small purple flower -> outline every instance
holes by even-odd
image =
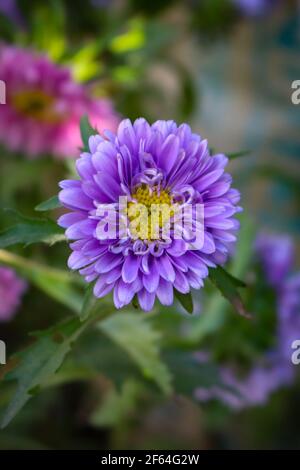
[[[292,265],[294,246],[290,237],[261,234],[256,239],[255,247],[257,255],[262,265],[267,282],[274,288],[277,299],[277,319],[276,346],[265,354],[243,379],[239,376],[238,371],[229,364],[220,367],[220,373],[224,385],[228,387],[228,391],[218,386],[207,389],[198,388],[195,392],[195,396],[201,401],[208,401],[214,399],[220,400],[233,409],[239,410],[246,407],[265,404],[271,393],[281,387],[292,383],[295,375],[295,369],[291,361],[292,351],[291,345],[295,339],[300,340],[300,272],[290,277]]]
[[[113,0],[91,0],[91,4],[96,8],[107,8],[111,6],[111,3],[113,3]]]
[[[293,376],[292,367],[287,367],[279,357],[274,357],[272,363],[255,367],[249,372],[245,378],[240,379],[235,369],[228,367],[223,367],[220,371],[221,380],[227,389],[218,386],[214,386],[208,389],[198,388],[195,393],[195,397],[200,401],[205,402],[214,399],[220,400],[229,407],[237,411],[247,407],[254,406],[265,405],[271,393],[275,391],[283,385],[287,385],[291,383]]]
[[[18,7],[17,4],[16,0],[1,0],[0,3],[0,13],[4,14],[6,16],[14,23],[20,26],[24,26],[24,22]]]
[[[264,15],[274,7],[278,2],[278,0],[233,0],[234,4],[246,15],[254,17]]]
[[[225,263],[230,245],[237,239],[233,233],[240,226],[232,216],[241,209],[237,206],[240,197],[239,192],[231,187],[231,176],[223,171],[228,161],[224,154],[210,155],[207,141],[192,132],[187,124],[177,125],[172,121],[158,121],[151,125],[142,117],[132,124],[127,118],[120,123],[117,134],[106,133],[106,140],[99,135],[89,138],[89,152],[82,154],[76,165],[80,179],[63,181],[60,185],[62,189],[59,196],[61,203],[71,211],[59,219],[59,224],[66,229],[66,236],[74,242],[70,245],[73,251],[68,262],[69,267],[80,272],[88,282],[95,281],[94,292],[95,297],[102,297],[113,290],[115,307],[120,308],[131,302],[136,294],[142,310],[151,310],[157,296],[163,305],[171,305],[173,301],[173,287],[185,295],[192,288],[200,289],[208,273],[208,268]],[[153,203],[163,203],[172,208],[174,203],[181,207],[198,204],[204,206],[204,230],[202,248],[190,250],[185,238],[177,239],[175,235],[177,228],[173,215],[168,221],[171,228],[169,239],[158,238],[154,239],[147,233],[139,237],[130,229],[126,229],[121,240],[117,237],[101,240],[97,237],[97,226],[101,219],[96,210],[103,204],[117,205],[120,196],[126,196],[129,202],[128,211],[142,203],[148,208],[147,217],[151,215]],[[191,226],[197,229],[197,221],[192,211]],[[120,212],[118,220],[122,218]]]
[[[273,287],[280,286],[286,278],[292,267],[294,256],[294,247],[291,238],[287,235],[280,236],[261,233],[257,238],[255,246],[255,250],[262,266],[268,283]]]
[[[300,340],[300,272],[298,272],[284,282],[278,302],[279,316],[280,317],[279,342],[280,354],[289,362],[291,355],[291,346],[294,340]]]
[[[11,320],[15,314],[18,307],[20,303],[21,297],[26,289],[26,283],[16,275],[14,270],[6,267],[0,267],[0,322],[5,322]]]

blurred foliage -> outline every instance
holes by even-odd
[[[194,9],[191,21],[192,21],[192,26],[203,40],[210,40],[230,32],[237,18],[237,11],[232,1],[228,0],[194,0]]]
[[[266,407],[244,411],[235,417],[220,402],[199,407],[194,395],[195,388],[218,386],[225,389],[217,364],[228,358],[239,363],[245,371],[274,343],[276,326],[274,294],[266,284],[259,266],[253,256],[253,242],[257,228],[249,214],[241,217],[241,229],[236,253],[226,269],[215,270],[203,289],[188,296],[178,295],[173,307],[162,307],[157,303],[153,312],[146,315],[136,311],[134,303],[119,314],[113,311],[111,297],[99,302],[94,298],[90,287],[85,290],[81,279],[66,270],[66,261],[69,254],[62,230],[54,223],[61,210],[56,196],[57,182],[74,173],[74,162],[54,160],[50,154],[34,161],[1,148],[0,157],[0,264],[12,267],[31,284],[17,316],[10,324],[1,324],[1,336],[9,346],[9,353],[18,351],[0,371],[0,408],[3,426],[11,423],[0,435],[0,448],[108,448],[120,446],[124,448],[166,445],[170,448],[254,446],[285,447],[300,445],[295,422],[299,412],[298,383],[293,390],[277,392]],[[75,80],[87,86],[93,95],[110,97],[121,115],[132,118],[191,120],[199,106],[199,78],[191,52],[195,47],[212,47],[212,40],[226,41],[242,17],[230,0],[150,1],[142,0],[110,1],[51,0],[47,2],[18,0],[19,15],[17,21],[0,13],[0,38],[6,42],[46,52],[52,60],[70,69]],[[299,179],[297,173],[271,163],[243,164],[247,151],[238,151],[229,155],[241,189],[262,180],[276,182],[289,190],[295,205],[299,206]],[[92,132],[87,117],[82,117],[81,126],[84,148]],[[212,357],[200,364],[195,354],[204,349],[212,351]],[[235,312],[253,314],[252,321]]]

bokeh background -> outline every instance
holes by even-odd
[[[300,11],[298,2],[291,0],[151,0],[48,0],[0,0],[0,79],[7,80],[7,104],[0,106],[0,232],[27,217],[37,217],[34,207],[57,193],[58,182],[72,174],[78,150],[79,117],[87,113],[94,124],[114,129],[122,116],[132,119],[142,116],[149,120],[166,119],[189,123],[195,132],[208,139],[215,152],[244,154],[230,162],[230,171],[242,196],[243,215],[240,242],[231,264],[232,272],[248,280],[251,286],[247,301],[258,316],[270,312],[271,320],[245,328],[244,322],[210,286],[194,296],[195,310],[193,318],[176,305],[171,309],[160,309],[149,318],[149,324],[160,333],[160,348],[175,377],[175,392],[167,397],[138,375],[124,352],[102,333],[91,332],[81,339],[72,352],[65,370],[30,401],[7,428],[0,432],[0,449],[23,449],[56,448],[135,449],[300,448],[299,366],[285,366],[280,380],[262,373],[247,381],[248,374],[267,359],[269,350],[277,349],[281,286],[269,284],[264,291],[262,286],[268,282],[266,273],[254,274],[253,259],[266,253],[254,248],[259,233],[266,232],[280,236],[269,258],[284,258],[289,274],[300,269],[299,231],[300,175],[300,107],[291,102],[292,82],[300,78]],[[15,285],[10,315],[1,312],[9,280],[0,278],[0,338],[5,341],[10,355],[28,344],[28,333],[47,328],[70,313],[70,307],[59,300],[59,296],[33,281],[31,262],[65,271],[69,251],[65,243],[48,243],[0,245],[29,264],[26,269],[17,262],[10,262],[21,280],[26,282],[26,291],[21,295],[24,286]],[[45,67],[44,81],[51,89],[60,78],[55,69],[62,67],[69,71],[67,86],[78,87],[61,113],[72,113],[68,126],[49,134],[42,133],[53,117],[44,115],[44,96],[34,96],[38,103],[32,103],[26,94],[30,80],[30,56],[47,55],[54,69]],[[230,385],[248,397],[241,406],[217,392],[214,380],[228,359],[239,363],[246,392],[234,382]],[[299,339],[300,294],[298,282],[293,293],[293,316],[291,327]],[[4,410],[12,396],[13,384],[0,382],[0,409]],[[12,106],[19,114],[34,119],[33,126],[5,110]],[[54,221],[60,212],[56,210],[49,215]],[[54,115],[55,125],[60,126],[60,118]],[[0,270],[6,261],[0,255]],[[9,49],[12,59],[4,58]],[[5,60],[11,60],[9,72]],[[17,92],[11,92],[13,82]]]

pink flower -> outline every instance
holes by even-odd
[[[14,316],[19,305],[22,294],[26,291],[26,283],[16,275],[14,270],[9,268],[4,267],[0,267],[0,322],[3,322],[11,320],[13,316]]]
[[[119,118],[110,101],[105,99],[94,99],[89,96],[86,88],[73,81],[69,70],[58,66],[50,61],[46,56],[37,54],[33,51],[9,46],[1,46],[0,51],[0,79],[6,83],[6,104],[0,106],[0,142],[13,151],[22,151],[31,156],[49,153],[59,157],[69,157],[74,158],[78,156],[81,143],[79,127],[79,122],[82,115],[87,114],[91,123],[100,133],[106,129],[114,131],[118,124]]]

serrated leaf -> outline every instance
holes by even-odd
[[[114,388],[110,390],[99,407],[93,413],[90,419],[91,424],[97,427],[111,427],[119,425],[127,420],[134,410],[139,396],[142,389],[142,385],[136,381],[129,378],[122,386],[120,391],[118,391]]]
[[[16,355],[11,360],[18,361],[16,366],[4,376],[4,380],[17,380],[17,386],[16,392],[6,410],[2,419],[1,428],[6,427],[32,396],[33,392],[37,390],[44,385],[47,380],[52,377],[61,365],[71,348],[72,344],[84,330],[86,325],[82,323],[76,318],[72,318],[59,325],[38,334],[35,342],[22,352]]]
[[[194,309],[193,305],[193,301],[192,297],[191,292],[184,294],[181,293],[175,289],[174,288],[174,293],[176,298],[186,311],[191,314],[193,313],[193,309]]]
[[[221,282],[223,281],[227,283],[227,281],[229,286],[234,286],[237,288],[245,288],[246,286],[245,282],[239,279],[228,272],[223,268],[221,266],[217,266],[219,267],[210,270],[210,276],[214,276],[218,278]]]
[[[94,287],[94,283],[90,283],[92,284],[89,284],[85,292],[81,310],[80,313],[80,317],[81,321],[83,321],[87,319],[92,315],[98,312],[105,306],[107,306],[107,303],[105,299],[102,299],[96,298],[93,292]]]
[[[94,371],[98,375],[103,375],[117,387],[118,391],[122,385],[129,377],[141,381],[143,378],[140,369],[130,356],[123,351],[125,350],[104,333],[97,329],[95,330],[90,330],[80,340],[72,355],[72,357],[77,367],[87,368]],[[58,373],[63,372],[65,368],[68,368],[68,360]]]
[[[74,311],[80,313],[82,306],[82,297],[75,288],[75,277],[68,272],[46,266],[40,264],[9,252],[0,249],[0,262],[7,265],[11,266],[25,278],[31,282],[48,295],[56,300],[70,308]]]
[[[251,318],[251,314],[248,313],[245,308],[243,302],[237,288],[246,287],[244,282],[238,279],[233,276],[220,266],[216,268],[209,269],[209,277],[215,286],[219,289],[222,294],[232,305],[239,314],[247,318]]]
[[[62,207],[62,206],[57,195],[53,196],[52,197],[36,206],[35,209],[37,211],[47,211],[52,210],[57,208]]]
[[[51,245],[59,241],[65,240],[64,230],[58,226],[55,222],[49,219],[37,219],[25,217],[18,214],[17,215],[19,222],[1,232],[0,233],[0,248],[6,248],[6,247],[21,243],[27,245],[39,242],[43,242]]]
[[[168,369],[165,364],[161,361],[159,354],[159,345],[160,335],[156,332],[145,318],[139,314],[119,313],[105,320],[98,324],[98,328],[124,349],[140,368],[144,376],[152,380],[161,388],[164,393],[170,393],[171,389],[171,377]]]
[[[109,305],[111,305],[111,300],[109,296],[104,298],[98,299],[100,298],[95,297],[93,290],[94,290],[94,283],[90,283],[86,289],[80,313],[80,317],[81,321],[87,320],[90,316],[101,312],[105,308]]]
[[[80,127],[81,137],[83,144],[83,151],[89,152],[89,146],[88,142],[90,137],[97,134],[97,132],[91,125],[89,121],[88,115],[84,115],[80,120]]]

